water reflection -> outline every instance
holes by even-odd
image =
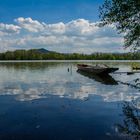
[[[13,95],[16,100],[23,101],[33,100],[42,98],[46,98],[51,95],[54,96],[58,96],[61,98],[65,98],[85,100],[90,96],[97,95],[102,97],[105,102],[127,101],[131,101],[140,97],[140,93],[138,90],[120,82],[118,85],[116,81],[120,81],[124,83],[136,78],[137,75],[130,75],[132,76],[124,75],[113,75],[113,77],[109,76],[105,77],[101,77],[93,75],[92,76],[84,73],[79,72],[80,74],[77,73],[76,63],[59,63],[43,62],[31,63],[25,62],[27,63],[0,63],[0,95]],[[124,65],[124,69],[128,69],[128,64]],[[122,68],[122,64],[118,66],[118,67]],[[72,68],[69,70],[68,72],[68,68]]]
[[[134,139],[136,140],[140,139],[140,110],[135,106],[133,105],[136,103],[128,102],[124,102],[122,107],[123,117],[123,123],[121,124],[117,124],[117,128],[120,134],[121,134],[125,135],[130,136]]]
[[[46,68],[49,69],[50,68],[57,67],[57,65],[60,65],[64,63],[59,63],[55,62],[51,63],[53,62],[46,62],[48,63],[42,62],[16,62],[12,61],[14,62],[4,62],[0,63],[0,67],[3,68],[11,69],[20,70],[24,69],[35,70],[45,70]]]
[[[118,84],[116,80],[111,76],[107,74],[105,75],[98,75],[92,74],[79,70],[76,71],[82,75],[95,80],[96,81],[106,85],[117,85]]]
[[[84,75],[77,73],[76,63],[57,63],[39,62],[37,63],[0,63],[0,125],[1,123],[0,132],[0,139],[5,140],[16,139],[14,140],[31,139],[42,139],[53,140],[57,139],[66,140],[89,140],[93,139],[114,140],[123,140],[125,136],[121,136],[117,133],[125,134],[126,126],[133,129],[132,134],[137,136],[139,131],[139,116],[134,116],[137,114],[127,110],[132,110],[126,104],[123,108],[123,110],[124,123],[122,123],[119,115],[123,106],[119,104],[127,100],[127,103],[133,103],[134,108],[136,109],[140,108],[140,93],[138,89],[125,83],[138,84],[139,80],[137,79],[140,75],[111,75],[113,76],[106,79],[99,77],[95,77],[90,78],[90,76]],[[110,65],[117,65],[121,70],[127,69],[131,66],[129,65],[113,63]],[[114,124],[118,123],[117,128],[118,131],[115,131]],[[115,81],[121,81],[117,85]]]

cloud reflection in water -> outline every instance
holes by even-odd
[[[19,101],[26,101],[43,98],[46,98],[51,95],[55,96],[59,96],[61,98],[79,99],[83,100],[91,95],[98,95],[102,97],[104,101],[108,102],[123,101],[130,101],[134,99],[136,99],[140,97],[140,92],[136,90],[125,85],[120,84],[116,85],[106,85],[89,78],[81,75],[76,72],[76,68],[74,64],[73,65],[74,67],[72,75],[67,71],[68,64],[61,64],[54,66],[50,65],[46,63],[42,63],[40,67],[38,65],[36,69],[31,69],[30,65],[22,69],[15,67],[17,66],[11,67],[7,67],[6,64],[0,66],[0,95],[14,95],[15,99]],[[25,64],[21,64],[22,67]],[[117,78],[119,77],[114,77]]]

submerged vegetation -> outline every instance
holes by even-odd
[[[33,49],[29,50],[24,50],[8,51],[4,53],[0,53],[0,60],[140,60],[140,52],[134,53],[102,53],[84,54],[74,53],[70,54],[60,53],[50,51],[43,49]]]

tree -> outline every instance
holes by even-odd
[[[119,32],[124,34],[124,46],[127,47],[133,48],[134,50],[138,50],[140,47],[140,0],[105,0],[104,4],[99,8],[101,21],[102,21],[100,25],[103,26],[109,24],[114,24],[118,30]]]

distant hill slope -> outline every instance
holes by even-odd
[[[40,53],[48,53],[52,52],[43,48],[39,48],[41,49],[36,49],[34,50]]]

